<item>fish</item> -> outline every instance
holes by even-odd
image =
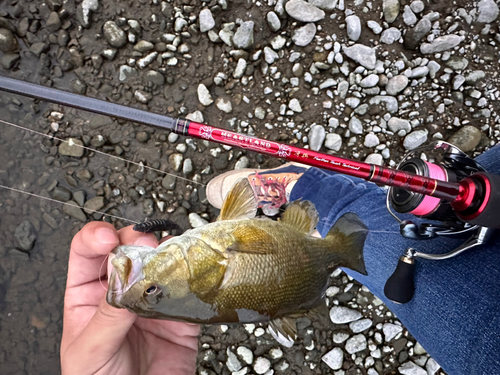
[[[269,322],[275,332],[293,340],[296,336],[295,319],[320,306],[326,307],[324,298],[331,274],[336,267],[346,267],[363,274],[367,275],[363,257],[363,249],[368,230],[356,214],[347,213],[340,217],[324,239],[311,236],[320,218],[313,203],[306,200],[297,200],[290,203],[278,221],[265,217],[257,217],[257,203],[252,189],[247,179],[241,179],[232,188],[225,199],[218,218],[215,222],[187,231],[179,236],[170,238],[155,248],[139,246],[121,245],[114,249],[108,260],[108,281],[107,302],[114,307],[127,309],[141,317],[174,320],[193,323],[219,324]]]

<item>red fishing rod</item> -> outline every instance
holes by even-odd
[[[393,169],[330,155],[247,135],[184,119],[170,117],[104,101],[10,78],[0,76],[0,89],[9,92],[43,100],[75,108],[170,130],[178,134],[211,141],[226,145],[238,147],[264,154],[356,177],[379,184],[401,189],[425,196],[433,197],[434,201],[425,201],[431,208],[422,210],[422,206],[409,212],[424,217],[427,211],[434,210],[436,205],[442,200],[450,203],[456,214],[461,220],[470,224],[496,228],[500,226],[500,176],[484,172],[478,172],[464,178],[457,182],[448,181],[446,170],[442,171],[436,170],[430,162],[426,168],[432,172],[426,175],[413,173],[418,172],[418,168]]]

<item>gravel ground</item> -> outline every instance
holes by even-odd
[[[431,140],[450,140],[473,157],[498,142],[500,131],[498,76],[499,48],[498,1],[385,0],[381,1],[309,0],[228,1],[160,0],[119,1],[87,0],[76,2],[58,0],[0,1],[0,74],[161,113],[183,117],[257,136],[374,163],[395,166],[405,152]],[[119,227],[129,223],[85,210],[97,210],[136,221],[148,218],[170,218],[186,229],[203,219],[214,220],[218,213],[206,202],[205,185],[214,175],[237,168],[266,168],[280,165],[280,161],[238,150],[68,108],[0,93],[0,119],[141,164],[132,164],[0,123],[0,183],[80,206],[71,207],[0,189],[0,343],[0,374],[53,374],[59,372],[58,353],[62,322],[62,303],[70,239],[88,220],[110,220]],[[399,374],[431,375],[444,373],[387,308],[364,287],[337,271],[327,294],[330,316],[299,319],[299,341],[290,349],[273,340],[265,326],[206,326],[200,338],[198,374]]]

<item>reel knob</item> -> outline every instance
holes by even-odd
[[[396,268],[394,272],[387,281],[384,288],[384,293],[387,298],[396,303],[403,304],[409,302],[412,298],[415,290],[414,281],[415,259],[411,254],[412,249],[408,249],[406,254],[400,257]]]

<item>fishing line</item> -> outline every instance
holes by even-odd
[[[152,167],[146,166],[141,162],[138,163],[130,160],[126,159],[101,151],[92,148],[77,144],[71,141],[65,140],[52,135],[48,135],[38,131],[31,129],[15,124],[0,119],[0,123],[2,123],[13,127],[52,139],[67,143],[71,146],[79,147],[105,156],[136,165],[143,169],[144,168],[148,169],[167,175],[175,177],[182,180],[203,186],[207,186],[205,184],[198,182],[163,171]]]
[[[0,188],[17,192],[36,197],[40,199],[49,201],[73,207],[76,207],[82,209],[80,206],[66,202],[62,202],[51,198],[46,197],[33,193],[10,187],[3,185],[0,184]],[[86,208],[83,208],[83,210],[91,212],[100,214],[114,218],[119,219],[130,222],[135,224],[139,224],[139,222],[128,219],[118,216],[110,214],[105,213],[101,211],[94,210]]]

